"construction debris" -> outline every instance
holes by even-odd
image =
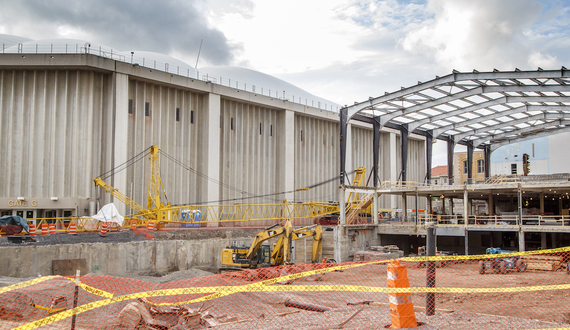
[[[404,252],[400,250],[397,246],[393,245],[389,245],[387,246],[371,246],[369,251],[359,251],[354,254],[354,261],[362,261],[383,260],[387,260],[400,258],[404,256]]]
[[[118,319],[118,326],[130,329],[143,327],[178,330],[208,328],[238,322],[237,317],[228,317],[226,314],[220,317],[216,317],[209,312],[205,310],[203,304],[197,311],[181,306],[160,306],[152,305],[147,299],[141,298],[136,301],[130,303],[121,310]]]
[[[361,307],[360,309],[353,314],[346,320],[343,322],[339,324],[338,329],[342,329],[345,324],[346,324],[353,318],[361,312],[364,308],[365,307]]]
[[[287,307],[292,307],[310,311],[319,312],[323,312],[331,310],[329,309],[331,308],[315,305],[298,302],[293,301],[289,299],[287,299],[283,304]]]
[[[564,268],[563,256],[534,255],[524,255],[520,257],[525,261],[527,266],[527,270],[535,270],[552,271],[556,271],[560,269]]]

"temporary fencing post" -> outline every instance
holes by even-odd
[[[56,234],[55,224],[54,223],[50,223],[49,226],[49,234]]]
[[[36,227],[34,223],[32,222],[29,226],[29,230],[28,232],[29,236],[35,236],[36,234]]]
[[[48,235],[49,233],[48,229],[48,225],[47,223],[43,223],[42,225],[42,229],[41,234],[44,235]]]
[[[99,236],[103,237],[107,237],[107,224],[103,222],[101,225],[101,229],[99,235]]]
[[[75,288],[74,292],[73,307],[73,311],[77,306],[78,302],[79,284],[80,270],[76,270]],[[76,318],[76,314],[77,313],[73,312],[72,316],[71,325],[71,330],[75,330]]]
[[[426,254],[428,258],[436,255],[435,228],[435,226],[433,222],[426,224],[427,233],[426,238]],[[435,287],[436,275],[436,263],[432,260],[428,260],[426,270],[426,287]],[[426,292],[426,315],[431,316],[435,314],[435,294],[432,292]]]
[[[75,222],[71,221],[73,222],[70,222],[69,227],[69,234],[74,235],[76,235],[76,226]]]
[[[411,301],[411,293],[407,292],[401,293],[389,293],[389,304],[392,324],[388,328],[409,328],[416,327],[417,325],[413,304]],[[399,260],[394,260],[387,266],[387,286],[390,288],[409,288],[409,281],[407,275],[407,267],[400,265]]]

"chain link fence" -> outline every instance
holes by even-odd
[[[46,276],[0,289],[0,329],[286,329],[379,329],[413,320],[418,326],[431,329],[536,329],[570,327],[570,275],[568,271],[570,247],[549,250],[515,253],[465,256],[416,257],[358,262],[294,265],[238,271],[159,284],[127,278],[96,275],[87,275],[79,277]],[[427,277],[436,280],[428,283]]]

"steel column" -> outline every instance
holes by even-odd
[[[428,184],[431,183],[431,170],[432,166],[433,134],[433,130],[428,130],[426,136],[426,179]]]
[[[472,142],[468,142],[467,145],[467,183],[472,185],[473,181],[473,157],[474,147]]]
[[[490,161],[491,155],[491,147],[490,145],[486,145],[484,148],[484,165],[485,177],[486,179],[490,177],[490,167],[491,159]]]
[[[379,158],[380,133],[380,117],[374,117],[373,132],[373,183],[374,187],[377,187],[379,182],[378,170]]]
[[[346,140],[348,120],[347,115],[347,109],[343,107],[340,111],[340,143],[339,147],[340,151],[340,184],[343,185],[345,184],[346,168],[346,145],[347,141]]]
[[[400,128],[401,148],[401,172],[400,177],[403,182],[407,181],[406,171],[407,167],[408,142],[408,125],[406,124],[402,124]]]
[[[453,160],[455,144],[453,136],[449,136],[449,138],[447,142],[447,156],[448,176],[448,181],[449,185],[452,185],[454,180],[453,175]]]

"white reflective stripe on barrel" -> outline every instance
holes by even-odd
[[[407,303],[411,303],[411,296],[409,295],[405,296],[389,296],[389,303],[392,304],[398,305]]]
[[[397,278],[397,274],[398,276],[397,272],[395,273],[393,273],[389,271],[387,273],[387,279],[390,280],[396,280]]]

